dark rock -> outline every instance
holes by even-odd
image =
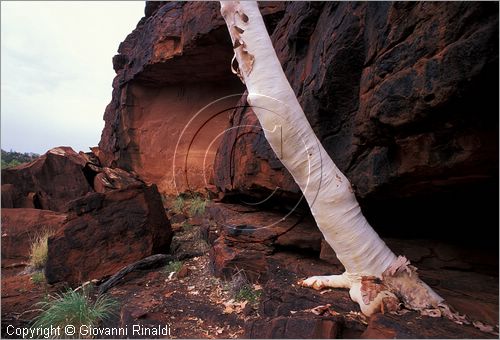
[[[166,217],[158,191],[154,185],[149,187],[143,186],[138,186],[102,193],[93,193],[73,201],[69,203],[68,220],[54,236],[49,239],[48,258],[46,269],[46,278],[49,283],[65,281],[72,285],[77,285],[87,280],[98,279],[114,274],[123,267],[150,255],[161,253],[167,253],[172,237],[170,225]]]
[[[268,269],[267,256],[273,253],[276,249],[305,250],[319,251],[322,237],[318,229],[310,220],[273,212],[257,211],[251,208],[246,208],[241,206],[212,203],[207,207],[209,220],[216,225],[209,226],[208,235],[209,240],[216,239],[212,243],[213,248],[211,254],[214,270],[217,275],[229,278],[238,270],[245,270],[252,280],[266,280]]]
[[[266,279],[267,277],[268,266],[265,254],[268,250],[265,246],[259,245],[252,247],[243,248],[233,247],[227,244],[223,237],[219,237],[215,242],[210,252],[210,254],[212,261],[212,267],[216,275],[227,280],[231,279],[239,270],[243,270],[250,281],[255,282]]]
[[[319,258],[327,262],[338,266],[342,266],[342,265],[340,261],[331,247],[326,241],[326,240],[322,239],[321,243],[321,247],[320,254]]]
[[[338,320],[332,317],[328,318],[324,317],[279,317],[271,319],[263,319],[251,321],[245,324],[245,337],[249,338],[266,339],[284,338],[289,339],[329,339],[336,338],[338,334]]]
[[[172,224],[181,223],[187,220],[188,218],[187,216],[181,213],[177,214],[173,214],[169,219]]]
[[[392,233],[425,235],[442,231],[441,238],[476,238],[454,234],[451,226],[465,226],[476,223],[487,229],[493,239],[498,239],[497,216],[484,211],[496,211],[498,185],[498,4],[430,3],[379,3],[294,2],[287,5],[285,13],[272,34],[273,43],[286,74],[315,132],[334,161],[352,182],[371,222],[376,226]],[[217,152],[213,179],[220,189],[265,198],[278,187],[283,191],[282,196],[299,195],[289,175],[276,159],[262,133],[251,110],[239,107],[231,113],[229,127]],[[254,129],[239,126],[242,124],[257,125]]]
[[[145,10],[145,16],[148,17],[149,17],[155,14],[158,10],[161,7],[167,3],[167,1],[146,1]]]
[[[398,338],[489,338],[493,338],[496,336],[482,332],[469,325],[459,325],[447,319],[441,318],[433,318],[425,316],[421,317],[417,317],[417,313],[412,312],[399,316],[388,314],[374,314],[369,320],[367,329],[360,337],[365,339]]]

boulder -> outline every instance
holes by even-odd
[[[46,269],[47,282],[51,283],[64,281],[73,286],[88,280],[99,279],[114,274],[123,267],[150,255],[168,252],[172,236],[170,224],[166,217],[160,196],[155,186],[136,185],[125,189],[115,190],[103,193],[92,193],[70,202],[67,221],[57,233],[49,239],[48,258]]]
[[[106,167],[101,168],[93,166],[93,168],[97,173],[94,178],[93,183],[93,187],[96,192],[104,193],[111,190],[120,189],[124,189],[129,186],[140,185],[142,182],[136,175],[118,168],[114,168],[114,169]]]
[[[233,243],[227,242],[223,237],[219,237],[214,243],[210,253],[212,267],[214,274],[227,280],[229,280],[240,270],[244,271],[246,278],[252,282],[264,281],[267,279],[268,265],[265,252],[269,253],[270,249],[262,244],[253,244],[249,247],[239,247]]]
[[[66,218],[66,214],[45,210],[26,208],[11,209],[7,208],[2,208],[1,215],[2,228],[1,247],[1,252],[2,262],[5,258],[9,260],[26,261],[29,259],[31,243],[36,236],[46,231],[56,231],[60,229]]]
[[[122,189],[132,185],[139,185],[143,183],[136,174],[117,168],[102,167],[99,160],[94,153],[76,153],[71,147],[58,147],[52,149],[32,162],[15,167],[2,170],[2,208],[32,208],[50,210],[60,212],[66,212],[68,202],[91,192],[98,192],[103,193],[111,190]],[[98,148],[94,148],[94,152],[98,152]]]
[[[228,279],[238,270],[244,270],[252,281],[265,281],[268,275],[268,256],[277,250],[286,250],[297,251],[306,250],[319,252],[321,245],[322,235],[314,223],[309,218],[302,218],[284,213],[264,211],[260,211],[256,209],[234,204],[211,203],[207,208],[208,223],[213,223],[207,227],[209,240],[213,240],[211,253],[212,263],[215,274]]]
[[[87,179],[83,170],[86,163],[86,159],[69,147],[58,147],[52,149],[32,162],[2,170],[2,208],[34,208],[62,212],[66,211],[66,203],[94,190]]]
[[[389,230],[411,230],[420,235],[443,231],[442,237],[450,237],[452,226],[479,223],[496,239],[495,204],[498,191],[498,9],[498,3],[422,2],[396,3],[292,2],[262,4],[264,19],[285,72],[315,132],[331,157],[352,182],[366,214],[375,227]],[[299,200],[300,194],[293,180],[271,151],[256,119],[241,93],[245,89],[228,68],[233,52],[217,3],[191,3],[159,2],[146,5],[146,16],[120,46],[114,65],[117,75],[114,81],[112,99],[104,115],[105,125],[97,153],[105,166],[134,170],[148,183],[157,183],[161,192],[176,194],[186,189],[201,190],[211,186],[212,179],[220,190],[253,196],[259,200],[278,192],[277,202]]]

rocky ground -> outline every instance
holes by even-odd
[[[283,248],[266,256],[267,271],[257,283],[244,282],[251,290],[241,297],[236,294],[242,283],[238,272],[225,279],[215,275],[214,255],[211,249],[207,222],[213,207],[208,207],[205,217],[189,217],[184,214],[170,214],[174,236],[171,249],[184,259],[179,267],[165,266],[135,271],[126,276],[107,292],[121,305],[115,316],[104,323],[103,327],[129,327],[140,324],[146,327],[169,326],[172,338],[405,338],[494,338],[495,335],[483,332],[469,325],[459,325],[445,319],[422,316],[412,312],[401,315],[380,314],[368,319],[359,313],[359,308],[350,299],[346,290],[330,290],[316,291],[298,286],[297,280],[308,276],[338,272],[339,266],[322,260],[308,252],[291,251]],[[484,269],[479,273],[466,268],[466,263],[459,264],[457,259],[449,263],[454,269],[425,269],[420,271],[422,277],[462,313],[466,313],[473,319],[494,325],[498,325],[498,277]],[[34,283],[32,279],[33,273],[28,272],[22,262],[5,259],[2,263],[2,330],[5,337],[5,328],[7,324],[24,325],[38,312],[35,303],[42,300],[45,295],[63,288],[61,284]],[[416,251],[424,249],[428,244],[418,246],[413,243],[399,240],[399,245]],[[442,261],[434,254],[427,254],[426,259],[429,263]],[[448,260],[452,261],[453,252],[448,250]]]

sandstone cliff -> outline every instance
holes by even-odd
[[[398,228],[401,220],[408,220],[408,229],[433,228],[437,225],[469,224],[487,208],[495,209],[498,165],[498,3],[371,3],[297,2],[293,3],[264,3],[263,9],[276,50],[288,77],[313,127],[333,159],[352,181],[366,212],[376,225]],[[242,93],[243,87],[229,69],[232,49],[216,3],[147,3],[145,16],[121,45],[113,61],[117,75],[114,81],[113,96],[104,116],[106,123],[101,139],[99,156],[104,163],[135,171],[148,182],[156,182],[163,193],[203,188],[214,182],[220,190],[264,198],[270,195],[298,200],[299,193],[293,181],[272,153],[253,114],[239,94],[211,103],[228,95]],[[482,225],[491,224],[492,215],[476,221]],[[431,217],[437,211],[444,218],[435,220]],[[468,211],[462,215],[451,212]]]

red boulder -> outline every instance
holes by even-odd
[[[47,282],[51,283],[65,281],[72,285],[76,285],[82,282],[93,279],[99,279],[113,274],[123,267],[150,255],[168,252],[172,236],[171,226],[167,218],[156,186],[139,185],[103,193],[92,193],[69,203],[68,220],[55,236],[49,239],[48,259],[46,267],[46,274]]]

